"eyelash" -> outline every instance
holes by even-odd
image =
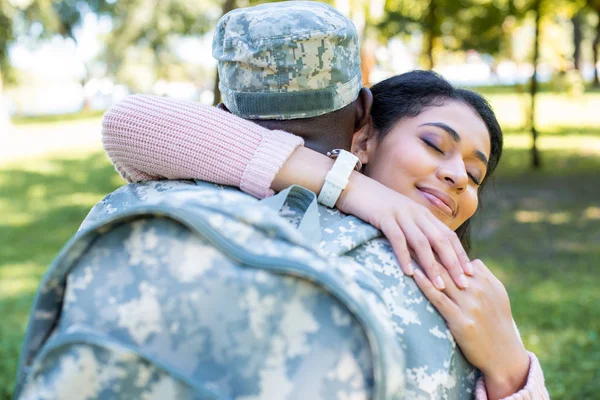
[[[425,139],[421,140],[429,147],[442,155],[445,155],[445,152],[443,151],[438,147],[429,141]],[[467,174],[468,176],[477,186],[481,185],[481,182],[475,178],[472,174],[468,173]]]

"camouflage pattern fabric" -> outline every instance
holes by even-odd
[[[337,210],[325,209],[322,214],[329,223],[324,225],[322,246],[322,250],[334,255],[343,254],[352,258],[373,273],[383,287],[383,295],[390,312],[398,341],[405,352],[406,362],[405,377],[406,381],[405,398],[422,400],[445,399],[474,399],[474,389],[479,373],[464,357],[442,317],[420,290],[412,278],[404,275],[401,270],[390,244],[375,228],[352,216],[345,216]]]
[[[443,318],[422,293],[412,278],[404,275],[401,270],[390,244],[376,228],[353,216],[347,216],[336,209],[332,209],[319,205],[322,240],[320,244],[321,251],[330,256],[347,256],[353,259],[376,277],[382,287],[382,295],[391,314],[398,341],[405,353],[406,363],[405,375],[406,383],[404,398],[413,400],[456,399],[474,399],[474,388],[480,372],[466,360],[456,343]],[[286,204],[281,213],[291,224],[297,224],[301,210]],[[356,279],[360,282],[363,275],[357,275]]]
[[[405,399],[473,399],[475,384],[480,372],[465,359],[442,317],[422,293],[412,278],[403,274],[389,243],[378,230],[355,217],[345,215],[337,210],[319,205],[322,240],[319,246],[322,253],[332,256],[347,256],[355,260],[362,268],[354,268],[354,278],[364,287],[376,287],[373,278],[379,283],[382,296],[390,313],[398,341],[405,353],[406,363],[405,376],[406,382]],[[168,190],[173,183],[161,182],[153,184],[152,189],[145,185],[137,187],[138,195],[132,195],[131,191],[119,190],[108,196],[91,211],[83,225],[99,220],[119,209],[127,208],[139,201],[153,201],[155,191]],[[285,203],[279,212],[295,227],[299,223],[302,210],[293,204]]]
[[[277,214],[243,193],[229,188],[219,189],[210,184],[170,181],[128,185],[109,195],[91,211],[77,237],[67,245],[44,279],[34,304],[23,351],[16,399],[95,399],[99,398],[182,399],[391,399],[402,398],[404,361],[377,280],[348,257],[329,264],[318,249]],[[304,213],[301,189],[288,205]]]
[[[315,2],[289,1],[233,10],[218,21],[213,40],[213,56],[218,60],[219,86],[223,101],[232,113],[246,119],[285,119],[306,118],[325,114],[342,108],[356,99],[362,85],[358,36],[353,23],[335,9],[323,3]]]

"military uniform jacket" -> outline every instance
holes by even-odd
[[[242,282],[245,293],[253,293],[240,308],[246,311],[283,307],[296,304],[297,310],[282,309],[279,315],[285,319],[285,313],[305,315],[296,333],[306,337],[305,349],[285,349],[308,354],[322,353],[326,344],[309,342],[310,334],[323,326],[334,324],[339,332],[342,328],[354,333],[355,340],[343,344],[351,362],[334,364],[320,371],[322,376],[308,375],[304,387],[314,387],[297,394],[298,386],[275,373],[258,362],[256,371],[245,371],[245,378],[256,382],[260,395],[253,398],[384,398],[370,391],[383,379],[387,390],[399,389],[393,398],[421,399],[472,399],[478,371],[465,360],[441,317],[419,290],[413,280],[402,274],[389,244],[376,229],[354,217],[344,215],[336,210],[319,207],[319,223],[303,227],[314,244],[314,251],[330,258],[341,256],[336,268],[350,286],[355,284],[373,294],[373,304],[384,303],[385,312],[374,306],[371,311],[388,320],[394,343],[384,346],[386,334],[382,334],[376,351],[389,352],[386,363],[371,365],[374,358],[366,349],[370,338],[356,335],[357,326],[336,320],[336,313],[305,309],[315,295],[290,286],[281,288],[278,304],[260,298],[260,284],[270,284],[254,280]],[[142,205],[160,204],[167,198],[184,213],[190,201],[226,203],[228,199],[245,197],[248,204],[256,204],[256,200],[232,188],[215,189],[215,185],[202,182],[174,181],[162,181],[127,185],[110,194],[94,207],[82,225],[80,232]],[[148,307],[157,307],[155,288],[142,280],[133,300],[112,295],[107,301],[120,306],[96,311],[120,313],[121,322],[131,335],[143,341],[157,329],[158,321],[127,320],[136,313],[126,307],[134,308],[144,301]],[[86,307],[96,306],[76,303],[77,292],[85,291],[93,280],[104,279],[104,283],[119,286],[118,277],[92,275],[89,270],[70,278],[66,306],[76,309],[68,315],[85,320]],[[161,243],[152,243],[152,231],[137,237],[142,242],[130,244],[126,257],[131,261],[152,266],[161,250]],[[279,214],[293,224],[302,224],[305,211],[294,202],[286,202],[281,205]],[[179,284],[183,284],[204,273],[210,266],[180,262]],[[229,345],[245,357],[264,357],[238,338]],[[143,385],[139,389],[156,393],[160,376],[145,377],[156,385]],[[238,231],[230,240],[252,246],[251,238]],[[144,370],[131,373],[138,381],[143,381]],[[144,233],[144,223],[129,228]],[[173,232],[171,246],[177,246],[177,232]],[[246,218],[258,217],[260,213],[252,216],[251,207],[246,211]],[[137,278],[127,274],[122,279],[131,280]],[[194,340],[192,334],[180,340]],[[102,354],[86,355],[97,359]],[[172,356],[186,358],[183,353]],[[285,346],[285,339],[281,339],[281,346]],[[394,370],[400,364],[402,371]],[[286,249],[269,249],[276,252]]]

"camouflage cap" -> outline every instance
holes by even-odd
[[[332,7],[319,2],[290,1],[273,3],[230,11],[219,20],[213,40],[213,56],[218,60],[219,86],[224,103],[232,113],[247,119],[292,119],[313,117],[337,110],[353,102],[357,97],[361,87],[361,78],[358,36],[353,23]]]

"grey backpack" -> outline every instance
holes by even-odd
[[[33,305],[20,362],[15,399],[351,399],[402,399],[404,360],[382,300],[378,281],[350,259],[325,257],[315,245],[321,239],[315,194],[295,185],[262,203],[234,189],[182,181],[130,184],[109,195],[96,207],[85,226],[62,250],[41,283]],[[302,211],[297,230],[276,212],[289,203]]]

